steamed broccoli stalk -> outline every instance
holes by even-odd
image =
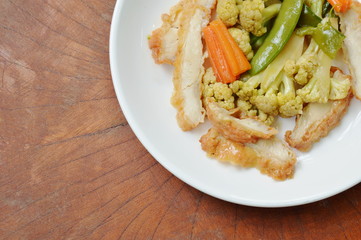
[[[263,0],[245,0],[243,1],[237,1],[238,5],[239,13],[239,22],[242,28],[256,36],[261,36],[267,32],[267,28],[264,25],[265,23],[277,15],[280,9],[281,5],[280,3],[273,4],[265,8],[265,4]]]

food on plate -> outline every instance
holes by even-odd
[[[288,41],[292,34],[297,24],[299,18],[301,14],[303,6],[303,0],[285,0],[282,4],[278,15],[267,37],[253,58],[251,63],[252,67],[250,74],[254,75],[260,72],[264,69],[274,60],[284,47]],[[257,33],[255,36],[259,36]]]
[[[169,14],[162,14],[162,22],[163,22],[161,27],[153,31],[151,36],[149,39],[149,46],[152,51],[153,59],[154,57],[155,62],[159,64],[164,63],[172,64],[174,63],[178,47],[178,32],[180,25],[180,19],[182,15],[184,6],[186,1],[180,1],[178,4],[172,7]]]
[[[177,110],[178,124],[182,130],[187,131],[194,129],[207,117],[212,127],[200,140],[202,148],[210,157],[244,167],[256,167],[263,173],[277,180],[292,179],[296,163],[296,155],[292,148],[302,151],[309,151],[314,143],[327,136],[329,132],[338,125],[347,111],[353,95],[361,100],[361,71],[358,66],[361,59],[361,47],[358,43],[361,36],[361,4],[354,1],[322,0],[182,0],[170,10],[170,15],[162,15],[163,25],[153,32],[149,40],[149,45],[156,63],[168,63],[174,65],[173,79],[174,89],[171,101]],[[278,118],[296,118],[294,129],[286,132],[284,141],[276,137]],[[348,68],[342,68],[339,59],[346,59]]]
[[[341,29],[346,37],[344,41],[344,45],[343,49],[345,53],[353,81],[352,80],[353,86],[353,90],[356,97],[361,100],[361,70],[360,66],[361,60],[361,50],[360,46],[361,32],[361,3],[353,1],[351,8],[347,12],[339,14],[341,22]]]
[[[178,43],[179,39],[179,29],[184,28],[180,25],[185,23],[183,17],[183,22],[181,21],[184,11],[189,8],[193,9],[198,6],[198,7],[203,8],[205,12],[210,12],[213,8],[216,0],[182,0],[177,4],[171,8],[169,14],[162,14],[162,26],[153,31],[149,39],[149,46],[152,51],[152,55],[154,59],[157,64],[167,63],[170,64],[174,64],[176,57],[179,45]],[[207,24],[206,22],[202,22],[202,24]],[[190,17],[189,15],[186,17]]]
[[[261,36],[267,32],[267,28],[265,25],[268,21],[277,15],[280,9],[281,4],[273,4],[267,7],[265,7],[263,0],[247,0],[245,1],[238,1],[239,15],[239,23],[242,28],[251,33],[255,36]]]
[[[230,28],[228,28],[228,30],[231,35],[238,45],[239,47],[246,57],[248,61],[252,59],[254,55],[254,52],[251,45],[250,40],[250,34],[246,30],[234,27]]]
[[[237,113],[239,116],[239,111],[240,110],[236,109],[232,112],[225,109],[221,107],[215,102],[210,99],[206,99],[206,107],[208,119],[209,119],[215,129],[228,139],[242,143],[252,143],[257,142],[258,139],[268,139],[277,134],[277,130],[254,118],[241,118],[237,117]]]
[[[189,1],[184,3],[179,21],[180,26],[178,30],[177,51],[174,66],[175,67],[173,76],[174,92],[173,90],[172,103],[177,110],[177,120],[180,127],[185,131],[195,128],[198,124],[203,122],[205,113],[201,99],[201,80],[204,73],[204,66],[203,68],[204,59],[202,37],[202,29],[208,24],[210,16],[215,0],[200,0],[196,1]]]
[[[340,121],[347,110],[349,105],[352,98],[352,94],[350,91],[346,98],[340,100],[330,101],[326,103],[311,103],[306,106],[302,115],[297,116],[295,128],[291,131],[287,131],[285,135],[286,142],[291,146],[301,151],[307,151],[311,148],[314,143],[318,141],[323,137],[327,136],[330,131],[339,124]]]
[[[329,0],[328,2],[333,6],[336,12],[346,12],[350,7],[351,6],[352,0]]]
[[[260,170],[260,172],[269,176],[276,180],[285,180],[292,177],[294,172],[296,161],[296,155],[287,144],[275,137],[260,140],[255,143],[242,143],[228,139],[218,132],[215,128],[211,128],[206,134],[202,136],[200,140],[202,149],[207,153],[209,157],[217,159],[224,162],[227,162],[247,168],[254,167]]]
[[[237,23],[239,14],[239,11],[236,0],[218,0],[216,11],[218,18],[228,27],[235,25]]]

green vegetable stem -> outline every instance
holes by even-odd
[[[346,38],[343,34],[333,27],[332,27],[330,23],[326,21],[323,22],[317,25],[317,27],[305,27],[298,29],[296,33],[301,36],[306,35],[311,35],[314,40],[320,47],[329,57],[333,59],[336,55],[340,48],[342,47],[343,41]]]
[[[276,57],[284,47],[286,43],[287,43],[293,32],[301,15],[304,3],[304,0],[284,0],[281,7],[280,11],[270,32],[266,39],[253,58],[251,62],[252,69],[250,71],[250,75],[255,75],[265,69]]]
[[[315,27],[321,22],[321,18],[316,15],[316,14],[306,5],[305,4],[301,15],[297,25],[300,27],[310,26]]]

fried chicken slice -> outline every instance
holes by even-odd
[[[351,100],[353,96],[351,90],[347,97],[341,100],[331,101],[324,103],[311,103],[306,106],[302,112],[304,113],[296,118],[296,123],[295,127],[293,131],[287,131],[285,135],[285,139],[288,144],[293,147],[299,150],[304,152],[309,151],[314,143],[318,141],[322,138],[328,135],[329,132],[338,125],[348,108]]]
[[[254,167],[260,170],[260,172],[269,176],[276,180],[285,180],[293,177],[296,161],[296,155],[284,142],[275,137],[268,139],[264,139],[260,140],[256,143],[241,143],[227,139],[214,128],[211,128],[206,134],[201,137],[200,141],[202,148],[207,154],[210,157],[224,162],[228,162],[245,168]]]
[[[346,13],[342,13],[338,14],[340,17],[341,31],[346,37],[344,41],[343,51],[344,51],[346,58],[346,62],[348,63],[351,74],[353,81],[353,90],[354,94],[357,98],[361,100],[361,67],[360,69],[361,61],[361,47],[360,43],[361,35],[361,3],[354,0],[350,8]]]
[[[232,112],[228,111],[220,106],[215,102],[209,99],[206,99],[206,111],[208,118],[212,124],[214,128],[218,131],[225,137],[231,140],[242,143],[255,142],[259,139],[267,139],[278,133],[276,129],[267,125],[262,122],[252,118],[246,118],[240,119],[236,117],[232,116]]]
[[[196,4],[201,7],[203,7],[205,11],[211,11],[215,4],[215,0],[181,0],[174,6],[170,10],[169,14],[163,14],[161,18],[162,18],[162,26],[154,30],[151,35],[148,41],[149,47],[152,51],[153,58],[157,64],[161,64],[165,63],[170,64],[174,64],[176,58],[178,47],[179,39],[178,32],[181,27],[182,23],[181,19],[185,9],[192,7]]]
[[[153,58],[157,64],[167,63],[169,64],[173,64],[175,60],[178,47],[178,32],[181,23],[180,20],[183,12],[184,6],[188,4],[189,0],[182,0],[170,9],[170,14],[162,14],[162,26],[153,31],[148,41],[149,47],[152,51]]]
[[[177,109],[177,118],[178,124],[183,131],[191,130],[204,121],[205,113],[201,99],[201,82],[204,71],[203,65],[204,61],[202,37],[202,30],[209,22],[211,11],[215,4],[216,0],[199,0],[195,3],[189,4],[183,9],[180,21],[181,26],[178,31],[178,47],[176,57],[174,64],[175,68],[173,76],[173,81],[174,89],[171,101],[173,106]],[[209,5],[209,8],[204,7]]]

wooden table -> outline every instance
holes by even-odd
[[[135,137],[121,111],[114,93],[109,69],[108,48],[109,31],[115,0],[0,0],[0,239],[222,239],[361,239],[361,188],[360,184],[341,194],[326,200],[303,206],[279,209],[263,209],[236,205],[219,200],[204,194],[180,181],[156,162]]]

